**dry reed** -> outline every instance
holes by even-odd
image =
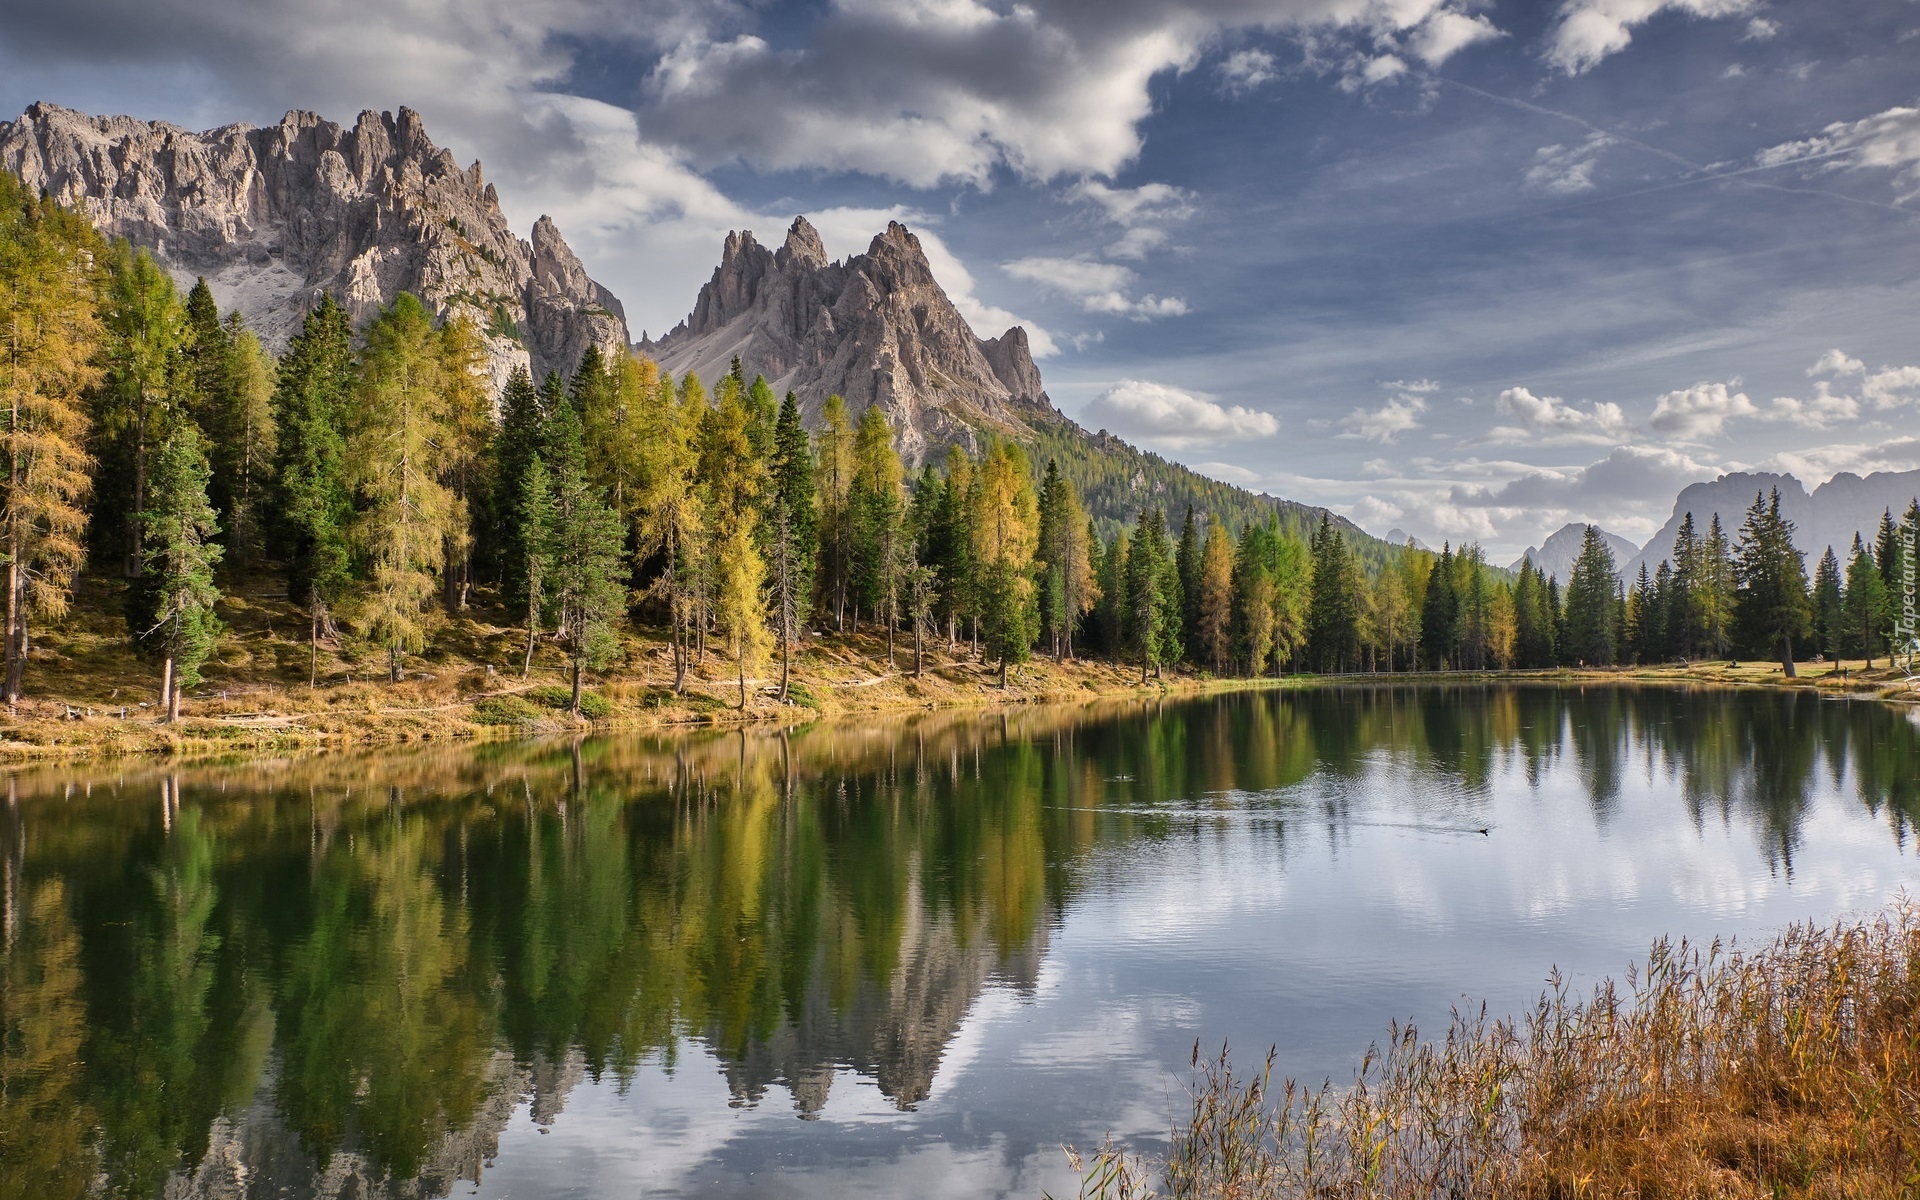
[[[1190,1117],[1174,1128],[1167,1159],[1152,1162],[1110,1142],[1085,1159],[1069,1151],[1085,1200],[1312,1198],[1435,1198],[1900,1197],[1920,1194],[1920,910],[1906,897],[1873,919],[1792,926],[1755,951],[1659,941],[1621,989],[1609,980],[1577,999],[1556,972],[1536,1007],[1519,1020],[1489,1021],[1485,1012],[1455,1012],[1444,1039],[1424,1042],[1412,1026],[1395,1026],[1385,1044],[1369,1051],[1351,1087],[1310,1089],[1274,1077],[1272,1052],[1257,1075],[1236,1076],[1227,1049],[1211,1060],[1194,1051]]]

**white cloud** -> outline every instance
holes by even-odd
[[[1162,182],[1151,182],[1134,187],[1115,187],[1094,179],[1083,179],[1068,191],[1069,198],[1090,202],[1098,207],[1110,221],[1125,227],[1132,227],[1144,221],[1185,219],[1195,212],[1193,192]]]
[[[1718,18],[1749,13],[1756,5],[1756,0],[1566,0],[1558,24],[1549,36],[1547,60],[1570,74],[1582,73],[1631,43],[1633,29],[1666,11],[1702,18]]]
[[[1658,398],[1650,423],[1654,429],[1686,439],[1694,439],[1720,434],[1731,419],[1760,416],[1760,410],[1745,393],[1733,391],[1734,383],[1699,383],[1691,387],[1665,393]]]
[[[1408,49],[1430,68],[1437,68],[1459,51],[1481,42],[1497,39],[1506,35],[1483,15],[1463,13],[1451,10],[1441,10],[1433,13],[1412,32],[1408,39]]]
[[[1520,421],[1522,425],[1496,428],[1492,437],[1501,440],[1539,440],[1564,443],[1575,442],[1606,443],[1619,441],[1631,432],[1631,427],[1619,405],[1603,401],[1583,410],[1556,396],[1536,396],[1523,386],[1504,390],[1496,398],[1495,407],[1499,413]]]
[[[1088,404],[1080,417],[1083,424],[1101,427],[1158,448],[1179,449],[1240,439],[1272,436],[1281,428],[1278,418],[1269,413],[1240,406],[1225,406],[1210,398],[1146,380],[1124,380],[1107,389]]]
[[[1600,153],[1617,142],[1611,135],[1595,132],[1573,147],[1556,144],[1542,147],[1535,152],[1535,160],[1525,174],[1524,183],[1528,189],[1555,195],[1572,195],[1594,188],[1593,175]]]
[[[1107,245],[1104,251],[1112,257],[1134,260],[1144,259],[1148,253],[1166,246],[1171,236],[1164,230],[1148,226],[1140,226],[1128,230],[1117,240]]]
[[[1374,411],[1356,407],[1347,417],[1340,419],[1339,425],[1346,431],[1337,436],[1386,443],[1394,442],[1399,434],[1420,428],[1421,415],[1427,407],[1425,399],[1418,395],[1408,393],[1392,397],[1380,408]]]
[[[1230,94],[1243,94],[1277,78],[1277,63],[1272,55],[1259,49],[1247,48],[1230,53],[1217,67],[1216,72],[1221,77],[1223,89]]]
[[[1843,350],[1836,348],[1826,351],[1806,373],[1811,378],[1830,375],[1841,375],[1859,373],[1864,373],[1865,367],[1863,361],[1846,354]]]
[[[1756,42],[1771,40],[1779,34],[1781,26],[1777,21],[1763,17],[1755,17],[1748,22],[1746,31],[1739,40]]]
[[[1828,479],[1842,470],[1864,475],[1879,471],[1903,471],[1920,469],[1920,437],[1906,436],[1886,441],[1867,443],[1844,443],[1802,448],[1778,452],[1762,466],[1791,474],[1811,484]]]
[[[1082,258],[1032,257],[1006,262],[1002,267],[1009,275],[1047,290],[1077,300],[1086,312],[1126,316],[1136,320],[1149,320],[1156,317],[1183,315],[1189,310],[1186,302],[1180,297],[1160,297],[1150,294],[1135,298],[1128,293],[1136,275],[1129,267]]]
[[[1812,138],[1779,144],[1762,151],[1755,160],[1759,166],[1769,167],[1811,162],[1820,164],[1816,169],[1884,170],[1894,172],[1898,203],[1920,197],[1920,107],[1895,107],[1855,122],[1833,122]]]

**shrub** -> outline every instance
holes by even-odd
[[[555,685],[546,685],[532,689],[524,694],[533,702],[558,711],[570,711],[572,706],[572,695],[570,687]],[[604,720],[612,715],[613,707],[609,700],[595,692],[583,690],[581,698],[581,714],[589,720]]]
[[[477,724],[491,726],[526,724],[540,720],[543,714],[541,710],[521,696],[513,695],[487,697],[474,705],[470,719]]]

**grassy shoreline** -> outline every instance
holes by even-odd
[[[1165,1158],[1146,1158],[1110,1141],[1085,1158],[1069,1150],[1084,1200],[1342,1197],[1406,1200],[1443,1196],[1500,1198],[1658,1197],[1884,1197],[1920,1195],[1920,1038],[1913,1022],[1920,1005],[1920,911],[1904,896],[1873,917],[1793,925],[1754,947],[1658,942],[1622,984],[1609,979],[1576,996],[1556,972],[1533,1010],[1491,1021],[1483,1006],[1457,1008],[1444,1037],[1429,1041],[1400,1024],[1370,1050],[1350,1086],[1313,1088],[1275,1075],[1273,1053],[1251,1073],[1237,1073],[1229,1050],[1205,1059],[1195,1047],[1189,1111],[1174,1121]]]
[[[1062,664],[1039,656],[1016,670],[1003,691],[996,670],[941,638],[928,645],[924,674],[913,677],[911,642],[896,642],[894,670],[886,670],[887,639],[870,627],[856,635],[809,637],[796,658],[790,704],[776,701],[777,662],[749,681],[748,704],[742,710],[732,663],[714,653],[691,672],[683,695],[673,694],[670,651],[662,638],[629,631],[620,669],[591,678],[597,720],[578,722],[552,703],[566,679],[559,647],[541,645],[530,679],[519,678],[525,633],[482,609],[443,623],[429,651],[408,661],[410,679],[388,684],[378,654],[322,650],[317,687],[308,687],[309,652],[302,615],[277,596],[230,595],[220,609],[230,631],[176,726],[162,723],[157,705],[158,671],[129,650],[111,587],[84,591],[71,619],[37,638],[28,675],[29,698],[0,714],[0,764],[152,754],[199,757],[451,740],[476,741],[569,731],[616,732],[768,723],[791,724],[869,713],[1198,694],[1242,689],[1521,683],[1796,688],[1866,699],[1920,702],[1920,688],[1883,664],[1873,672],[1852,664],[1805,664],[1798,679],[1785,681],[1778,664],[1707,662],[1678,667],[1455,673],[1406,673],[1248,679],[1175,672],[1141,684],[1138,668],[1088,658]]]

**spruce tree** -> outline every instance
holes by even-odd
[[[1309,546],[1312,562],[1312,573],[1306,637],[1308,656],[1315,671],[1334,674],[1353,667],[1359,643],[1359,611],[1355,583],[1357,572],[1347,549],[1342,531],[1332,526],[1329,517],[1324,514]]]
[[[1159,509],[1142,510],[1131,541],[1126,562],[1125,585],[1132,650],[1141,663],[1141,682],[1146,683],[1150,673],[1157,674],[1170,655],[1179,653],[1179,602],[1177,569],[1167,540],[1163,513]]]
[[[436,449],[449,434],[450,408],[438,334],[427,310],[413,294],[403,292],[369,324],[355,396],[349,462],[358,502],[353,536],[370,577],[354,611],[359,631],[387,652],[390,681],[402,680],[404,656],[424,648],[432,625],[428,607],[436,592],[436,576],[444,565],[449,521],[455,514],[454,499],[443,483]]]
[[[1653,581],[1644,560],[1634,585],[1627,598],[1625,655],[1633,662],[1643,664],[1651,661],[1654,650],[1651,639],[1654,605]]]
[[[1728,654],[1733,635],[1737,577],[1729,539],[1716,512],[1710,519],[1709,530],[1701,557],[1701,571],[1695,590],[1698,619],[1697,627],[1702,646],[1716,658]]]
[[[1181,592],[1182,657],[1194,663],[1206,661],[1199,642],[1199,598],[1202,546],[1193,508],[1190,503],[1186,508],[1179,540],[1175,552],[1175,569]]]
[[[517,518],[516,542],[525,558],[516,571],[525,589],[526,641],[522,667],[522,679],[529,677],[538,638],[543,626],[543,613],[547,600],[552,551],[557,539],[557,517],[551,480],[542,457],[536,452],[520,474],[520,493],[512,506]]]
[[[1846,621],[1844,606],[1844,588],[1838,560],[1830,544],[1826,549],[1816,569],[1811,600],[1811,631],[1815,647],[1822,654],[1835,661],[1842,658],[1841,643]]]
[[[797,397],[789,391],[780,407],[773,432],[769,521],[774,600],[781,664],[780,702],[785,703],[789,694],[791,649],[810,615],[818,537],[817,482],[811,445],[799,415]],[[918,648],[916,644],[916,675],[918,671]]]
[[[119,240],[108,254],[106,298],[102,308],[106,337],[104,349],[105,377],[97,394],[96,422],[108,445],[98,459],[96,524],[105,532],[117,532],[126,577],[139,578],[146,559],[140,515],[149,508],[147,492],[154,449],[166,440],[176,420],[185,418],[181,401],[191,392],[182,352],[187,337],[185,312],[170,276],[143,250]],[[148,615],[137,597],[129,617],[137,624]]]
[[[1582,548],[1573,568],[1566,595],[1566,631],[1563,658],[1576,665],[1608,666],[1613,664],[1618,649],[1616,623],[1617,587],[1613,554],[1594,525],[1587,525],[1583,533]]]
[[[309,685],[316,683],[319,643],[334,636],[333,612],[351,581],[352,553],[348,534],[354,511],[347,459],[346,417],[354,380],[353,338],[347,312],[325,293],[282,357],[274,399],[279,543],[287,573],[289,597],[307,609],[310,647]]]
[[[228,549],[239,564],[250,565],[265,556],[279,435],[275,403],[275,365],[257,337],[243,327],[236,312],[228,317],[226,384],[220,437],[210,450],[215,480],[224,480],[224,490],[216,490],[215,503],[222,515]]]
[[[524,607],[527,584],[525,573],[530,548],[524,540],[525,518],[519,507],[524,494],[524,479],[533,459],[541,455],[545,414],[541,395],[525,366],[515,365],[501,393],[499,425],[493,441],[492,486],[493,546],[490,551],[509,607]]]
[[[1875,557],[1856,533],[1846,574],[1846,587],[1843,603],[1846,646],[1864,657],[1868,670],[1885,642],[1885,630],[1891,625],[1886,589]]]
[[[849,496],[852,529],[853,581],[856,597],[855,624],[861,607],[886,625],[888,669],[894,669],[900,574],[904,563],[902,465],[892,445],[892,430],[878,404],[868,407],[859,424],[854,442],[854,476]]]
[[[1769,499],[1759,495],[1747,511],[1734,561],[1736,583],[1735,616],[1742,639],[1759,655],[1777,650],[1786,678],[1796,677],[1793,643],[1806,638],[1810,625],[1808,589],[1803,557],[1793,544],[1794,525],[1780,514],[1777,487]]]
[[[571,403],[562,403],[549,416],[544,442],[553,459],[551,515],[547,530],[529,529],[530,539],[547,533],[546,585],[567,640],[573,716],[580,717],[583,671],[602,667],[618,653],[617,625],[626,604],[625,539],[621,520],[589,478],[579,416]]]
[[[1899,594],[1900,552],[1901,543],[1899,527],[1889,507],[1883,511],[1872,548],[1874,560],[1880,571],[1885,594],[1890,597]]]
[[[1701,614],[1698,593],[1704,568],[1705,548],[1697,534],[1693,514],[1689,511],[1684,516],[1676,534],[1672,558],[1674,578],[1666,620],[1673,651],[1682,659],[1693,659],[1700,647]]]
[[[140,515],[146,534],[144,573],[152,588],[155,623],[139,635],[157,646],[165,662],[162,691],[168,722],[178,721],[182,692],[201,681],[200,669],[212,651],[223,628],[214,611],[219,595],[212,575],[223,554],[215,539],[220,529],[207,494],[209,470],[199,432],[191,422],[179,422],[156,453],[150,483],[150,507]]]
[[[844,399],[835,393],[826,397],[816,441],[821,545],[818,556],[822,594],[822,610],[832,610],[836,631],[844,631],[853,567],[853,516],[848,505],[855,471],[854,436]]]
[[[1450,543],[1443,543],[1443,549],[1429,576],[1422,606],[1422,653],[1430,669],[1444,670],[1452,663],[1459,612],[1459,598],[1455,589],[1455,571]]]
[[[11,174],[0,171],[0,364],[0,448],[7,458],[0,493],[0,551],[5,563],[4,685],[0,697],[9,706],[22,698],[30,619],[56,619],[67,611],[72,581],[83,560],[93,462],[87,447],[91,431],[85,395],[103,376],[94,353],[105,332],[97,308],[102,282],[98,266],[105,251],[88,221],[28,192]]]

